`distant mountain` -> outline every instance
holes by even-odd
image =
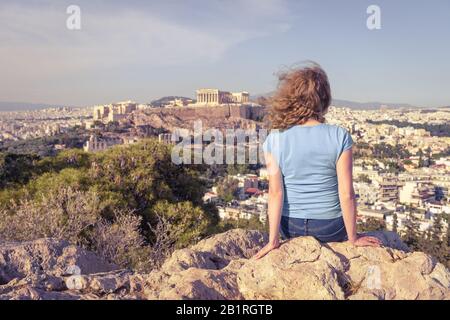
[[[166,96],[150,102],[153,107],[159,107],[163,106],[167,104],[171,101],[176,99],[180,99],[184,101],[192,101],[193,99],[188,97],[178,96]]]
[[[409,104],[401,103],[368,102],[358,102],[346,100],[334,99],[333,98],[332,105],[338,107],[348,107],[352,109],[371,110],[376,109],[380,109],[381,107],[394,109],[395,108],[417,108],[417,107]],[[0,112],[5,111],[14,111],[37,110],[47,108],[62,107],[66,107],[68,106],[62,105],[39,103],[15,102],[6,102],[0,101]],[[175,99],[180,99],[186,101],[192,100],[192,98],[181,96],[166,96],[161,98],[151,101],[151,105],[155,107],[160,107]],[[262,94],[250,96],[250,100],[257,102],[262,97],[266,98],[271,96],[273,92]],[[450,106],[443,106],[438,109],[449,109]]]
[[[381,107],[386,108],[394,109],[395,108],[417,108],[417,107],[409,104],[403,103],[395,103],[373,102],[358,102],[347,100],[333,99],[331,105],[338,107],[347,107],[352,109],[367,110],[380,109]],[[270,92],[268,93],[251,96],[251,100],[255,102],[259,100],[257,99],[270,97],[275,92]]]
[[[252,95],[250,96],[250,100],[256,102],[258,99],[263,98],[267,98],[273,95],[274,93],[274,91],[270,92],[260,94]]]
[[[358,102],[346,100],[333,99],[331,104],[334,106],[339,107],[346,107],[354,109],[369,110],[384,108],[394,109],[399,108],[407,108],[405,109],[417,108],[417,107],[409,104],[403,103],[395,103],[373,102]]]

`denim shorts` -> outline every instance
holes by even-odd
[[[305,219],[282,216],[281,218],[280,231],[281,235],[284,240],[301,236],[312,236],[322,242],[341,242],[347,240],[347,234],[342,216],[334,219]]]

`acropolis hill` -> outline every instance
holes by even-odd
[[[196,91],[197,100],[175,98],[169,101],[161,107],[149,107],[135,103],[137,102],[128,101],[105,105],[94,106],[94,121],[101,121],[106,123],[116,121],[129,121],[136,126],[150,126],[154,128],[171,131],[175,128],[181,128],[192,127],[193,122],[197,120],[202,120],[205,128],[211,127],[218,128],[238,128],[245,129],[249,128],[253,129],[262,125],[261,121],[265,113],[265,107],[255,103],[250,102],[248,92],[230,92],[217,89],[200,89]]]
[[[194,121],[202,120],[204,128],[229,128],[254,129],[258,126],[263,125],[260,121],[265,113],[265,108],[261,106],[239,105],[231,105],[189,107],[155,108],[135,112],[129,116],[136,126],[146,125],[150,125],[155,128],[161,128],[170,131],[174,128],[192,128]]]

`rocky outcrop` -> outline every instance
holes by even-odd
[[[117,270],[117,266],[106,262],[93,253],[72,245],[65,241],[59,241],[51,239],[40,239],[40,240],[18,243],[0,243],[0,299],[79,299],[83,297],[80,292],[67,291],[66,281],[72,276],[82,276]]]
[[[150,126],[156,129],[162,129],[172,132],[177,128],[182,128],[190,130],[194,130],[194,123],[200,120],[202,124],[203,129],[207,129],[212,128],[221,130],[228,129],[255,129],[264,125],[261,121],[266,112],[264,107],[243,105],[244,106],[230,106],[213,106],[158,108],[154,108],[143,111],[134,111],[127,119],[136,126]]]
[[[383,248],[354,247],[346,243],[335,243],[323,244],[310,237],[296,238],[283,243],[281,247],[259,260],[250,259],[266,242],[266,235],[259,232],[236,229],[208,238],[189,248],[175,251],[159,270],[144,274],[134,273],[103,261],[94,254],[62,241],[45,239],[24,243],[0,244],[0,299],[387,299],[450,299],[450,273],[444,266],[425,254],[418,252],[410,252],[394,233],[386,232],[373,233],[385,243]]]

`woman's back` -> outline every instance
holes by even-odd
[[[279,235],[284,239],[300,236],[312,236],[322,242],[348,241],[358,246],[379,246],[381,242],[376,238],[358,235],[356,228],[357,211],[352,174],[353,161],[351,148],[353,143],[351,135],[344,128],[334,125],[325,124],[325,116],[331,103],[331,91],[326,73],[319,65],[313,64],[303,68],[299,68],[280,74],[278,87],[271,100],[269,118],[272,130],[263,145],[265,160],[269,177],[268,207],[269,229],[269,243],[256,254],[256,258],[260,258],[280,246]]]
[[[264,144],[264,151],[273,155],[280,168],[283,180],[284,193],[283,210],[282,214],[293,218],[314,219],[332,219],[342,216],[339,198],[336,168],[336,163],[343,151],[349,149],[353,142],[351,136],[346,129],[338,126],[320,123],[316,125],[297,125],[282,131],[271,131]]]

